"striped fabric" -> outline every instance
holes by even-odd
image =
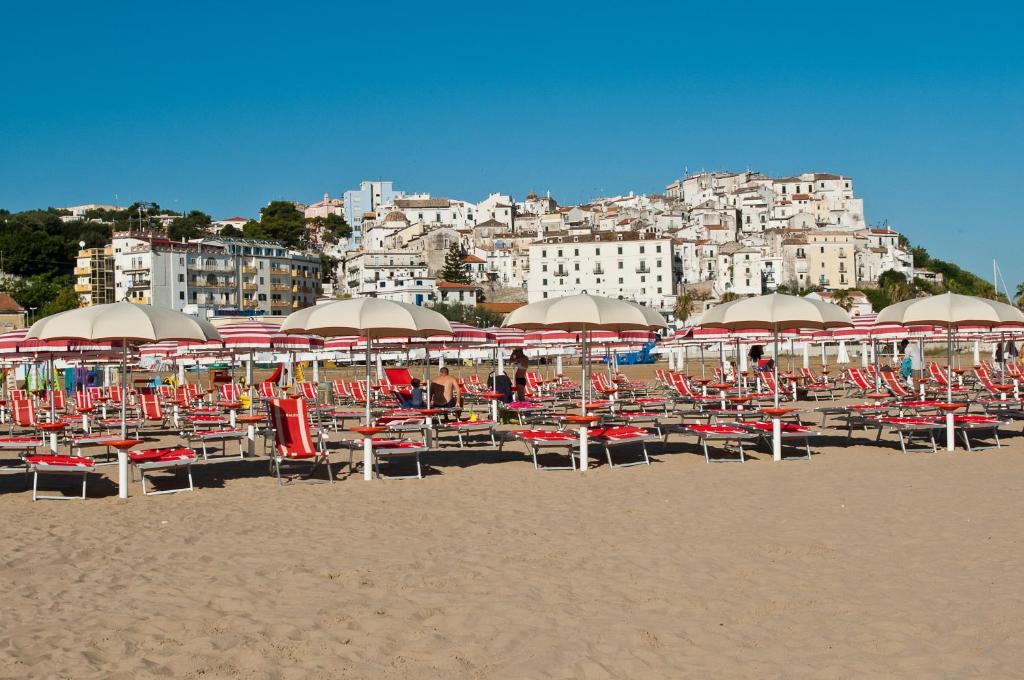
[[[274,431],[275,448],[278,455],[287,458],[312,458],[318,455],[310,428],[306,403],[303,399],[273,399],[270,403],[271,419]]]

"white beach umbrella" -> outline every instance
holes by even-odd
[[[737,330],[756,328],[765,328],[772,331],[774,350],[773,372],[775,379],[774,401],[775,407],[779,407],[778,358],[778,342],[780,333],[788,330],[836,328],[853,325],[848,313],[837,305],[813,299],[776,293],[746,298],[719,305],[705,312],[701,318],[701,326],[708,328],[723,328]],[[778,417],[773,417],[773,458],[781,461],[781,424]]]
[[[967,327],[993,328],[1018,326],[1024,323],[1024,313],[1011,305],[993,300],[951,293],[909,300],[891,305],[878,313],[877,324],[889,323],[902,326],[919,325],[933,325],[946,329],[947,349],[947,401],[952,402],[952,364],[953,346],[952,337],[954,329]],[[947,416],[947,450],[953,450],[953,417],[951,411]]]
[[[315,334],[323,337],[348,336],[359,336],[365,339],[366,355],[366,384],[365,421],[367,426],[371,425],[370,382],[370,357],[373,341],[384,338],[424,338],[443,335],[452,336],[453,332],[449,321],[435,311],[419,306],[378,298],[356,298],[323,304],[297,311],[287,317],[281,325],[281,330],[286,333]],[[369,437],[364,437],[364,480],[372,479],[372,443]],[[429,368],[427,382],[429,392]]]
[[[124,302],[119,302],[70,310],[40,319],[30,328],[26,337],[49,341],[57,340],[118,341],[122,343],[121,380],[122,388],[127,388],[127,353],[129,344],[141,344],[170,340],[199,343],[221,339],[217,329],[207,321],[170,309]],[[119,450],[119,497],[128,497],[128,473],[126,452]],[[121,437],[127,438],[126,411],[126,398],[121,399]]]
[[[586,415],[589,365],[588,338],[589,331],[600,330],[624,331],[629,330],[653,330],[666,327],[666,322],[659,312],[629,301],[584,294],[542,300],[519,308],[507,315],[502,325],[526,330],[537,329],[584,331],[582,338],[582,355],[581,414]],[[588,464],[586,427],[580,427],[581,469],[586,470]]]

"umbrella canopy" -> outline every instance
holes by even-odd
[[[514,310],[504,319],[503,326],[525,329],[588,330],[649,330],[666,327],[666,322],[659,312],[629,301],[584,294],[542,300]]]
[[[716,306],[703,314],[700,320],[700,326],[706,328],[725,328],[733,330],[760,329],[775,331],[812,328],[821,329],[853,326],[852,321],[848,313],[837,305],[813,299],[776,293],[737,300]]]
[[[294,312],[285,319],[280,329],[287,333],[312,333],[323,337],[346,336],[360,336],[370,339],[393,337],[426,337],[436,335],[452,336],[452,328],[448,320],[435,311],[415,305],[378,298],[355,298],[318,305]]]
[[[945,293],[924,298],[914,299],[894,304],[882,310],[877,317],[876,324],[923,325],[927,324],[949,328],[956,328],[969,326],[986,327],[1015,326],[1024,323],[1024,313],[1011,305],[993,300],[951,293]]]
[[[756,329],[766,329],[773,332],[775,346],[773,368],[775,380],[774,401],[777,408],[779,399],[778,366],[778,341],[780,332],[786,330],[811,329],[824,329],[853,326],[849,314],[838,305],[814,299],[775,293],[742,299],[716,306],[703,314],[700,323],[704,328],[725,328],[737,331]],[[774,458],[780,459],[779,445],[775,437],[774,448]]]
[[[46,317],[33,324],[26,337],[44,340],[122,340],[134,343],[140,343],[170,340],[205,342],[209,340],[220,340],[220,335],[214,326],[206,321],[171,309],[125,302],[119,302],[70,310]]]
[[[283,351],[292,350],[296,351],[314,349],[322,346],[322,342],[317,338],[293,334],[287,334],[281,330],[280,326],[274,324],[254,321],[226,324],[218,328],[225,348],[237,350],[276,350]]]
[[[70,310],[40,319],[30,328],[26,337],[47,341],[54,340],[122,341],[121,373],[123,386],[127,385],[127,345],[169,340],[203,342],[220,339],[219,333],[210,322],[170,309],[125,302],[119,302]],[[126,452],[118,451],[119,470],[118,481],[120,497],[127,498],[128,468]],[[126,411],[126,399],[121,399],[121,437],[127,438]]]

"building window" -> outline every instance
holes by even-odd
[[[617,249],[617,254],[621,255],[623,254],[623,250],[622,246],[618,246]]]
[[[579,256],[579,250],[578,248],[574,248],[574,256]]]
[[[645,246],[641,245],[639,248],[640,255],[645,253]]]
[[[656,248],[656,253],[661,253],[662,251],[662,247],[661,245],[657,245]]]
[[[623,279],[621,276],[618,280],[618,282],[620,285],[623,284]]]
[[[178,281],[179,283],[183,283],[185,279],[185,278],[184,274],[179,274],[178,277]]]
[[[546,286],[548,285],[548,281],[547,279],[543,279],[542,281],[542,285]]]

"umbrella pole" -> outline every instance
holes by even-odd
[[[118,493],[120,499],[128,499],[128,468],[127,451],[122,448],[118,448]],[[124,389],[127,381],[127,339],[122,339],[121,379],[122,393],[124,393]],[[126,413],[126,403],[127,399],[123,397],[121,401],[121,439],[127,439]]]
[[[589,362],[587,360],[587,334],[585,329],[582,334],[581,357],[581,415],[586,415],[586,408],[588,387],[587,366]]]
[[[704,351],[703,344],[699,344],[700,353],[701,375],[702,380],[705,378],[705,368]]]
[[[776,409],[779,408],[779,397],[780,387],[778,379],[778,372],[779,356],[778,352],[779,338],[778,328],[776,326],[773,330],[774,356],[773,366],[774,386],[774,405]],[[772,433],[773,461],[781,461],[781,423],[780,416],[776,413],[772,418]]]
[[[371,338],[369,332],[366,338],[365,355],[365,370],[366,384],[364,398],[365,396],[365,425],[370,428],[371,422],[371,400],[370,373],[371,351]],[[368,481],[372,479],[372,435],[368,434],[363,437],[364,468],[363,472],[364,480]]]

